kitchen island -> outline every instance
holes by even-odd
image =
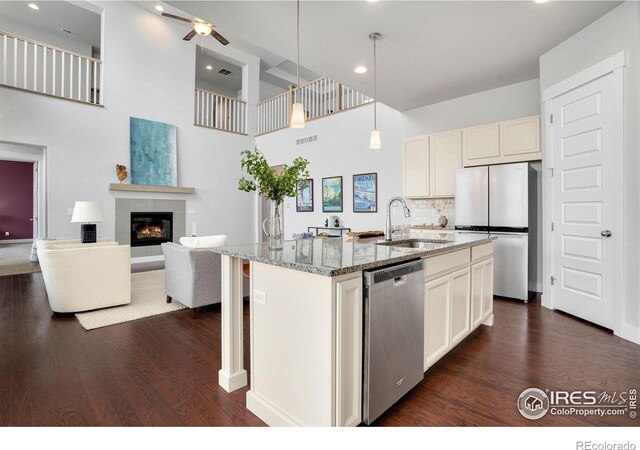
[[[242,261],[251,261],[250,342],[251,380],[246,407],[269,425],[318,426],[356,426],[362,422],[363,271],[419,259],[423,260],[425,283],[425,304],[424,367],[425,371],[480,324],[493,325],[493,245],[490,238],[470,235],[442,235],[424,231],[412,231],[409,236],[398,237],[389,245],[380,239],[320,238],[285,242],[282,250],[269,250],[267,243],[230,246],[213,249],[222,255],[222,367],[219,373],[219,384],[229,392],[247,385],[247,373],[243,366]]]

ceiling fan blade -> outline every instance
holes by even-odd
[[[188,41],[189,41],[197,34],[195,30],[191,30],[187,35],[183,37],[183,40]]]
[[[229,43],[229,41],[220,34],[214,30],[211,31],[211,36],[218,40],[221,44],[226,45],[230,44]]]
[[[179,20],[193,24],[194,22],[193,20],[185,18],[171,14],[163,12],[162,11],[161,15],[167,17],[174,19]]]

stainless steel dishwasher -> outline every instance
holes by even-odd
[[[424,347],[424,278],[422,261],[418,260],[389,267],[364,272],[364,356],[363,379],[363,423],[370,424],[399,399],[423,379]]]

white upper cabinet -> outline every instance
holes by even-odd
[[[471,166],[475,160],[482,160],[488,158],[500,157],[500,127],[498,123],[468,128],[463,130],[464,155],[464,166]]]
[[[421,136],[405,139],[403,143],[403,196],[411,198],[443,198],[455,196],[455,169],[464,167],[532,161],[541,160],[540,116],[535,116],[434,134],[427,136]]]
[[[465,167],[496,164],[541,160],[540,133],[540,115],[513,120],[463,129],[463,163]]]
[[[420,137],[408,139],[404,141],[403,156],[403,196],[412,198],[429,197],[429,140],[428,136],[422,136]]]
[[[453,197],[455,194],[455,170],[462,167],[462,132],[459,130],[436,134],[430,136],[430,165],[429,169],[430,187],[430,197]]]
[[[532,117],[504,122],[500,123],[500,147],[502,156],[523,155],[533,155],[541,153],[540,142],[540,116]]]

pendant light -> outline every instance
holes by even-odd
[[[380,133],[377,127],[377,71],[376,48],[376,41],[381,38],[381,34],[376,32],[370,34],[369,37],[373,42],[374,68],[373,67],[374,83],[374,126],[370,136],[370,149],[377,149],[381,148],[381,142]]]
[[[297,0],[297,80],[296,89],[293,91],[294,95],[294,102],[292,106],[290,125],[291,128],[305,128],[305,114],[304,107],[300,99],[301,94],[300,87],[299,66],[300,44],[300,0]],[[298,96],[298,101],[295,101],[296,95]]]

